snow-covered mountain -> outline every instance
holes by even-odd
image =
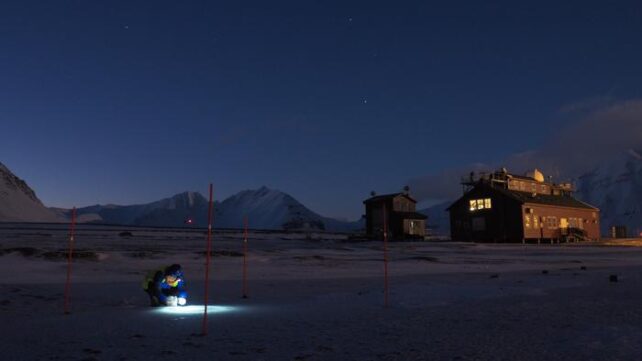
[[[309,229],[336,231],[347,231],[359,228],[358,222],[345,222],[321,216],[306,207],[291,196],[280,191],[262,187],[256,190],[248,190],[240,192],[226,199],[219,205],[215,225],[225,228],[242,228],[244,216],[248,216],[251,228],[266,229],[284,229],[288,230]]]
[[[28,186],[26,182],[13,174],[7,167],[0,163],[0,222],[59,222],[63,220],[52,210],[46,208],[38,198],[33,190]]]
[[[321,216],[313,212],[289,195],[280,191],[263,187],[256,190],[248,190],[240,192],[214,205],[214,226],[218,228],[242,228],[245,215],[249,220],[249,227],[255,229],[282,230],[315,230],[346,231],[358,228],[359,224],[355,222],[344,222]],[[112,205],[98,205],[78,209],[79,221],[97,223],[152,226],[189,226],[202,227],[207,224],[207,199],[197,192],[185,192],[172,197],[148,204],[124,206]],[[189,224],[185,224],[188,219],[193,221]]]
[[[602,234],[607,235],[610,227],[614,225],[625,225],[630,236],[640,235],[642,231],[642,151],[630,150],[624,154],[606,163],[601,164],[578,178],[576,182],[577,191],[576,196],[583,201],[596,206],[600,209]]]
[[[200,193],[194,192],[185,192],[158,201],[146,204],[122,206],[118,205],[98,205],[81,208],[78,209],[78,218],[79,222],[131,225],[160,226],[185,226],[187,220],[191,219],[194,225],[200,224],[201,226],[206,223],[208,202]]]

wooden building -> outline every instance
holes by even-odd
[[[573,189],[569,183],[556,184],[546,181],[542,173],[537,170],[526,176],[513,175],[504,169],[490,174],[482,174],[476,180],[472,172],[469,179],[462,182],[465,194],[448,208],[450,215],[451,238],[455,241],[498,242],[562,242],[596,240],[600,238],[599,212],[597,208],[576,199],[572,196]]]
[[[425,232],[427,216],[420,213],[416,212],[416,201],[406,193],[395,193],[384,195],[374,196],[364,201],[366,212],[365,216],[366,220],[366,233],[368,237],[379,239],[383,238],[384,226],[384,219],[387,224],[388,239],[393,240],[419,238],[423,239]]]

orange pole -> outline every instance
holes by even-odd
[[[242,298],[248,298],[247,277],[247,262],[248,240],[248,218],[246,215],[244,218],[244,238],[243,261],[243,287]]]
[[[383,209],[383,218],[384,226],[383,239],[384,243],[383,247],[384,257],[384,306],[388,308],[389,302],[389,293],[388,270],[388,232],[387,213],[386,206],[384,202]]]
[[[208,328],[207,327],[208,306],[209,296],[209,276],[211,252],[211,248],[212,224],[212,212],[213,204],[212,200],[213,194],[213,187],[210,182],[209,189],[209,195],[208,218],[207,245],[206,251],[205,276],[205,292],[204,311],[202,325],[202,334],[207,335]]]
[[[73,251],[75,230],[76,216],[76,209],[77,208],[73,207],[72,212],[72,217],[70,227],[68,250],[67,269],[64,297],[64,314],[70,314],[70,299],[71,277],[72,269]]]

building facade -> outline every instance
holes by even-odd
[[[464,182],[464,195],[448,208],[450,214],[451,238],[456,241],[493,242],[566,242],[596,240],[600,238],[599,212],[597,208],[576,199],[572,196],[573,189],[569,183],[556,184],[546,181],[542,173],[536,170],[527,176],[512,175],[504,169],[487,175],[482,175],[476,179],[472,176]]]
[[[420,213],[416,212],[416,201],[405,193],[396,193],[392,194],[374,196],[364,201],[366,212],[365,216],[366,222],[366,233],[369,238],[379,239],[383,238],[384,229],[387,229],[389,239],[393,240],[410,239],[421,239],[425,236],[426,220],[427,216]]]

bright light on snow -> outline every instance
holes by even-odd
[[[163,314],[178,315],[196,315],[204,313],[204,305],[190,305],[186,306],[173,306],[159,307],[154,309],[155,313]],[[232,312],[237,308],[230,306],[222,306],[208,305],[208,314],[221,313]]]

